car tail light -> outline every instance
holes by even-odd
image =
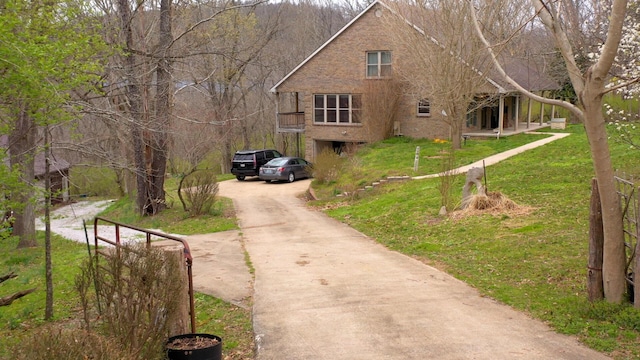
[[[277,172],[281,173],[285,171],[285,167],[279,167],[277,170]]]

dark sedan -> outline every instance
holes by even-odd
[[[292,182],[298,179],[311,177],[311,164],[302,158],[296,157],[280,157],[271,160],[261,167],[259,171],[259,179],[269,182],[272,181],[285,181]]]

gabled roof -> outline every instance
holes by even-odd
[[[69,170],[71,166],[69,162],[63,159],[56,157],[52,155],[50,159],[50,173],[56,173],[63,172]],[[45,158],[43,153],[37,153],[34,159],[34,175],[37,179],[45,175]],[[7,135],[0,135],[0,147],[7,148],[9,144],[8,137]],[[4,160],[4,164],[9,167],[9,157],[7,156]]]
[[[515,58],[503,58],[500,60],[503,65],[505,71],[509,76],[526,89],[533,91],[556,89],[559,88],[558,84],[523,61]],[[405,22],[423,35],[427,36],[435,44],[440,46],[438,41],[431,36],[428,36],[425,31],[394,10],[383,2],[379,0],[375,0],[348,23],[286,75],[269,90],[273,93],[277,92],[277,88],[325,48],[365,14],[377,5],[382,6],[405,21]],[[496,88],[499,93],[503,93],[514,90],[512,86],[500,78],[494,79],[483,73],[489,83]]]
[[[391,10],[388,6],[378,0],[375,0],[361,12],[323,44],[284,77],[269,90],[273,93],[276,92],[277,87],[284,82],[291,76],[308,62],[320,52],[329,44],[336,38],[348,29],[351,25],[357,21],[367,12],[377,4],[379,4]]]

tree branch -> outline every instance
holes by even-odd
[[[35,291],[36,289],[37,288],[34,288],[30,289],[17,292],[11,295],[10,295],[0,298],[0,307],[9,305],[14,301]]]
[[[0,283],[1,283],[12,278],[14,278],[18,276],[13,272],[10,273],[2,276],[0,276]]]
[[[505,71],[499,62],[491,45],[485,37],[480,28],[475,9],[471,1],[469,1],[470,10],[473,24],[477,35],[486,48],[494,65],[495,68],[504,79],[511,85],[526,96],[534,100],[547,104],[560,106],[567,109],[581,119],[584,119],[584,113],[580,108],[566,101],[554,99],[549,99],[535,94],[524,88],[509,76]],[[545,13],[548,18],[551,19],[551,15],[546,10],[537,8],[541,13]],[[572,60],[576,70],[578,68],[573,59]],[[560,29],[556,29],[553,31],[559,31],[564,34]],[[568,47],[569,54],[571,54],[570,46]],[[537,1],[541,4],[543,3],[538,0],[531,0],[533,1]],[[564,58],[567,55],[562,51]],[[580,79],[582,84],[581,76]]]

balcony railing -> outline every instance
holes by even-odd
[[[305,126],[304,112],[292,112],[288,113],[279,113],[277,119],[277,132],[304,132]]]

